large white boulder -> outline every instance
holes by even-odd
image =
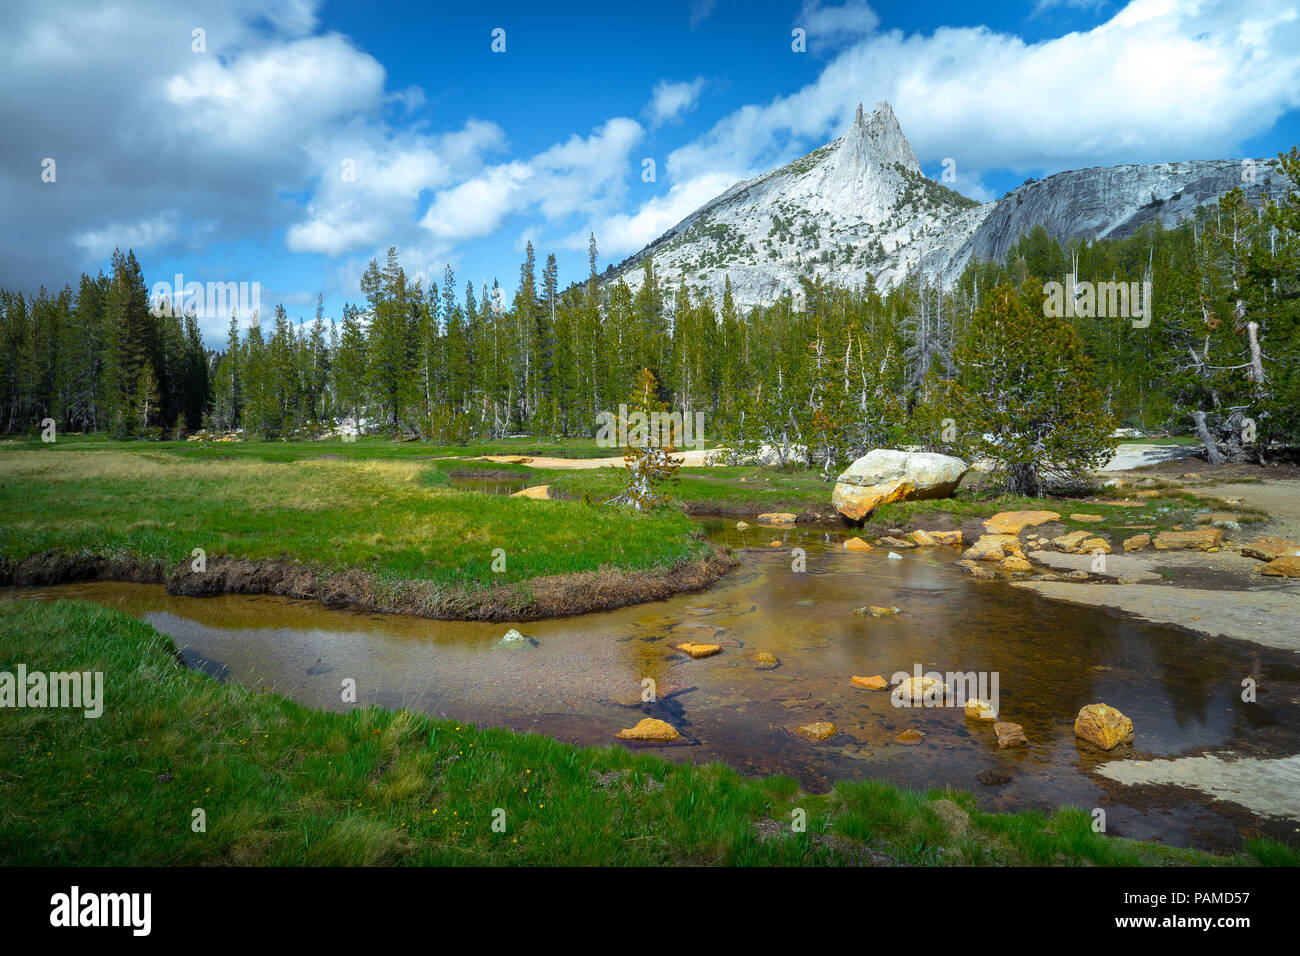
[[[859,521],[870,515],[879,505],[896,501],[943,498],[951,495],[969,469],[965,462],[955,457],[935,453],[911,452],[888,449],[875,449],[852,463],[838,478],[833,493],[832,502],[839,512],[851,520]]]

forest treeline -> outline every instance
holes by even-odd
[[[969,453],[999,413],[1031,444],[1061,424],[1052,415],[1096,416],[1093,423],[1202,434],[1225,457],[1265,455],[1278,446],[1300,444],[1300,192],[1257,207],[1237,189],[1172,229],[1152,224],[1129,238],[1059,244],[1040,228],[1022,237],[1002,263],[974,262],[947,288],[916,274],[887,292],[833,287],[814,277],[766,308],[739,309],[726,288],[721,297],[671,286],[647,259],[638,288],[600,281],[592,237],[587,280],[562,288],[553,254],[539,269],[530,243],[515,292],[458,282],[451,267],[427,285],[406,274],[394,249],[361,276],[362,303],[345,305],[341,317],[294,322],[280,306],[269,316],[232,316],[223,348],[205,349],[196,316],[156,314],[134,253],[115,253],[107,271],[55,293],[0,293],[0,433],[25,433],[51,417],[62,431],[104,432],[119,437],[171,437],[201,428],[278,439],[316,438],[350,417],[372,430],[447,444],[515,433],[563,436],[594,435],[599,412],[617,409],[644,368],[653,372],[667,405],[686,414],[704,411],[707,436],[743,450],[769,444],[779,455],[830,470],[872,447],[909,443]],[[1151,282],[1151,322],[1142,328],[1125,319],[1044,316],[1042,285],[1074,272],[1080,281]],[[1059,406],[1040,421],[1027,420],[1041,389],[1057,393]],[[1300,153],[1281,157],[1290,182],[1300,182]],[[1010,315],[1028,308],[1032,329]]]

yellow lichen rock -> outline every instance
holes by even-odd
[[[797,733],[810,739],[816,741],[824,740],[836,735],[839,731],[832,722],[814,722],[813,723],[797,726],[795,729]]]
[[[664,721],[653,718],[644,718],[636,724],[634,728],[620,730],[616,735],[616,738],[647,741],[670,741],[679,739],[681,735],[669,724]]]
[[[778,513],[767,513],[758,515],[756,520],[761,524],[785,526],[791,526],[795,524],[797,518],[796,514],[788,512],[780,512]]]
[[[1085,705],[1078,713],[1074,729],[1076,737],[1086,741],[1103,750],[1111,750],[1120,743],[1131,742],[1133,738],[1133,725],[1131,720],[1120,711],[1103,703]]]
[[[517,497],[540,500],[549,500],[549,485],[542,485],[527,488],[512,494],[511,497]]]
[[[1123,548],[1125,552],[1131,552],[1140,551],[1146,548],[1151,542],[1151,537],[1146,534],[1139,534],[1123,540]]]
[[[972,560],[985,561],[1000,561],[1009,554],[1019,557],[1024,557],[1017,534],[984,534],[963,553],[963,558]]]
[[[1224,532],[1217,528],[1205,528],[1196,530],[1182,531],[1168,531],[1159,533],[1156,537],[1154,542],[1156,550],[1183,550],[1187,549],[1206,550],[1219,546]]]
[[[1043,510],[1021,510],[997,513],[984,522],[985,531],[994,534],[1007,534],[1016,535],[1026,527],[1037,525],[1060,519],[1060,515],[1055,512]]]
[[[851,677],[851,682],[856,686],[871,690],[885,690],[888,686],[888,681],[881,675],[877,675],[868,677],[855,675]]]
[[[1026,747],[1028,742],[1021,725],[1011,722],[996,722],[993,727],[999,749],[1005,749],[1015,747]]]
[[[958,530],[952,531],[934,531],[928,532],[938,546],[954,546],[961,547],[963,543],[962,531]]]
[[[849,550],[872,550],[874,547],[859,537],[853,537],[844,542],[844,547]]]
[[[969,719],[987,721],[991,720],[995,721],[997,717],[996,712],[990,703],[986,701],[972,698],[965,702],[964,707],[965,716]]]
[[[1272,576],[1300,577],[1300,557],[1293,555],[1283,555],[1270,562],[1261,569],[1262,574]]]
[[[720,653],[721,649],[721,645],[701,643],[688,642],[676,645],[677,649],[696,659],[711,656]]]
[[[832,504],[839,512],[854,521],[860,521],[869,515],[881,505],[901,501],[914,491],[914,487],[905,477],[869,487],[861,487],[849,484],[837,483],[833,490]]]
[[[917,528],[910,536],[912,541],[919,547],[933,547],[938,545],[937,540],[927,532]]]
[[[1272,536],[1262,536],[1254,541],[1241,547],[1240,552],[1243,556],[1250,557],[1265,561],[1272,561],[1284,556],[1300,556],[1300,545],[1291,540]]]
[[[1062,551],[1068,552],[1072,552],[1077,550],[1082,542],[1090,537],[1089,533],[1084,531],[1076,531],[1054,538],[1051,542],[1053,546]]]
[[[998,565],[1000,571],[1011,573],[1017,573],[1032,572],[1033,568],[1029,561],[1025,558],[1012,555],[1005,558]]]

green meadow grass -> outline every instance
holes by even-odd
[[[65,448],[61,443],[42,448],[0,449],[0,558],[14,561],[49,550],[162,561],[170,570],[201,547],[209,558],[224,556],[253,560],[285,560],[325,570],[359,569],[381,580],[432,582],[436,585],[482,587],[608,567],[632,571],[662,569],[702,557],[709,551],[686,516],[667,508],[643,515],[626,508],[597,509],[575,502],[526,500],[451,489],[437,463],[387,455],[391,448],[361,444],[345,461],[304,455],[281,461],[264,443],[228,457],[210,449],[174,448],[165,444],[100,443],[98,447]],[[506,554],[505,572],[493,572],[493,551],[500,547]]]
[[[968,792],[906,792],[878,782],[840,783],[828,794],[808,795],[788,778],[748,779],[721,765],[679,765],[617,747],[579,749],[546,738],[369,707],[346,713],[317,711],[183,668],[170,638],[121,612],[82,602],[0,602],[0,670],[103,671],[105,711],[97,720],[67,709],[0,710],[0,863],[7,865],[268,865],[659,864],[818,865],[860,862],[912,864],[1296,865],[1300,854],[1272,840],[1251,841],[1230,857],[1095,835],[1083,810],[1002,815],[980,813]],[[804,833],[791,828],[795,808],[808,815]],[[205,811],[206,831],[194,831],[195,809]]]

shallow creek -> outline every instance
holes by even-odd
[[[160,586],[94,582],[10,593],[11,597],[79,597],[121,608],[173,637],[189,663],[219,677],[285,694],[311,706],[343,711],[341,681],[355,678],[360,701],[552,736],[581,745],[612,744],[615,733],[648,715],[668,720],[685,736],[673,745],[641,745],[676,761],[723,761],[745,773],[792,775],[809,790],[825,791],[835,780],[877,778],[912,788],[951,787],[971,790],[985,810],[1105,807],[1108,833],[1213,849],[1236,848],[1247,829],[1295,841],[1297,821],[1259,815],[1194,790],[1172,786],[1126,786],[1094,772],[1102,761],[1156,759],[1209,752],[1271,758],[1300,754],[1300,669],[1293,655],[1130,621],[1109,613],[1055,603],[998,583],[972,581],[951,566],[956,550],[907,551],[899,562],[883,551],[845,552],[841,528],[735,529],[734,519],[700,521],[710,539],[735,547],[742,564],[708,591],[609,612],[519,625],[536,646],[508,649],[497,646],[509,624],[454,622],[326,609],[317,603],[264,596],[172,597]],[[1022,723],[1030,746],[1000,752],[989,724],[967,721],[959,707],[895,708],[889,695],[852,686],[850,676],[911,672],[996,672],[1001,719]],[[1111,703],[1135,721],[1135,744],[1105,755],[1075,744],[1072,721],[1081,705],[1095,702]],[[841,733],[820,743],[796,735],[795,725],[832,720]],[[694,661],[673,646],[688,641],[722,644],[722,654]],[[898,606],[902,613],[881,619],[853,614],[863,605]],[[1264,688],[1256,704],[1241,701],[1241,681],[1250,675]],[[749,656],[768,650],[781,661],[776,669],[758,670]],[[894,741],[909,728],[926,734],[918,746]],[[641,703],[645,678],[656,681],[657,702]],[[806,571],[793,571],[795,547],[805,550]]]

